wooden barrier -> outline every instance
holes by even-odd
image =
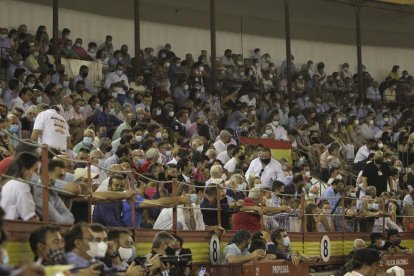
[[[311,256],[320,256],[320,246],[322,236],[327,235],[331,241],[331,256],[328,262],[310,263],[309,266],[331,265],[336,264],[343,264],[344,258],[352,249],[352,243],[355,238],[363,238],[369,245],[369,233],[337,233],[289,233],[292,250]],[[32,253],[28,244],[28,239],[31,232],[38,227],[47,223],[41,222],[7,221],[7,219],[4,224],[4,228],[8,236],[5,246],[9,253],[11,264],[17,264],[23,260],[32,259]],[[177,234],[183,238],[185,248],[190,248],[193,253],[193,261],[194,265],[203,265],[210,267],[209,260],[209,243],[212,233],[211,231],[168,231],[168,232]],[[133,235],[138,255],[142,256],[150,252],[153,238],[158,231],[150,229],[129,229]],[[401,233],[403,236],[402,245],[409,248],[414,248],[414,232]],[[235,233],[235,231],[226,231],[220,239],[221,250],[224,247]],[[414,264],[414,257],[406,255],[402,255],[408,259],[409,265]],[[65,225],[60,227],[62,234],[71,226]],[[393,262],[389,260],[389,265]],[[210,274],[213,275],[221,275],[219,274]],[[229,274],[220,274],[223,275],[231,275]]]
[[[405,275],[406,276],[414,276],[414,257],[413,255],[401,254],[397,254],[391,255],[385,254],[387,255],[383,255],[383,259],[380,263],[380,268],[381,272],[385,272],[390,268],[394,266],[398,266],[404,269]]]
[[[217,265],[213,266],[210,264],[197,264],[193,265],[193,271],[196,272],[202,267],[206,268],[206,271],[211,275],[236,276],[279,275],[293,275],[300,276],[309,274],[309,265],[305,263],[301,263],[297,266],[293,265],[290,261],[282,260],[271,260],[263,261],[253,261],[242,264],[234,265]]]
[[[250,262],[243,264],[242,269],[242,275],[245,276],[268,275],[309,275],[309,267],[307,263],[301,263],[296,266],[292,264],[292,262],[284,260],[273,260],[271,261],[256,261]]]

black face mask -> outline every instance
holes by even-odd
[[[239,160],[243,161],[244,159],[245,161],[245,156],[246,155],[243,154],[239,155]]]
[[[383,159],[381,158],[377,158],[375,159],[374,160],[375,164],[380,165],[383,161]]]
[[[84,72],[80,75],[84,78],[87,78],[88,74],[88,72]]]
[[[172,248],[171,247],[167,247],[166,251],[165,249],[166,255],[174,256],[176,251]]]
[[[63,75],[65,72],[65,70],[60,70],[57,72],[61,75]]]
[[[112,146],[108,146],[107,148],[107,152],[110,152],[112,150]]]
[[[159,181],[163,181],[166,180],[166,177],[164,172],[160,172],[162,173],[158,173],[158,179]]]
[[[266,165],[270,163],[271,159],[269,158],[260,158],[260,161],[264,164]]]

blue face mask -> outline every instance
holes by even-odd
[[[54,188],[62,190],[64,189],[65,184],[67,184],[67,182],[59,179],[56,179],[53,186],[54,186]]]
[[[10,125],[9,129],[8,129],[10,133],[13,133],[14,134],[18,132],[18,125]]]
[[[74,182],[75,178],[74,174],[69,173],[65,173],[65,175],[63,181],[68,182]]]
[[[30,182],[35,183],[39,183],[40,177],[38,174],[33,173],[31,178],[30,181]]]
[[[144,159],[137,159],[136,161],[136,165],[139,166],[140,166],[144,163]]]
[[[191,203],[196,203],[198,199],[198,198],[197,194],[191,194]]]
[[[83,144],[89,146],[92,144],[93,140],[91,137],[84,137],[83,140]]]

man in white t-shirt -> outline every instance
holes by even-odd
[[[129,89],[129,84],[127,76],[124,73],[124,66],[122,63],[118,63],[116,69],[116,71],[109,73],[104,84],[104,88],[107,89],[113,88],[117,95],[125,95],[125,94]]]
[[[46,144],[50,147],[65,151],[71,147],[71,138],[69,132],[69,126],[64,118],[60,115],[59,115],[57,110],[52,108],[42,112],[38,114],[34,123],[33,131],[31,136],[31,140],[38,143],[42,144]]]
[[[232,135],[229,131],[225,130],[223,130],[220,132],[219,139],[214,143],[214,147],[218,155],[219,154],[222,152],[227,150],[227,145],[230,141],[232,137]]]
[[[200,208],[197,208],[196,203],[187,203],[189,204],[181,205],[177,206],[177,225],[178,229],[183,230],[205,230],[205,226]],[[173,226],[173,208],[163,208],[155,223],[154,224],[153,229],[162,230],[172,230]]]

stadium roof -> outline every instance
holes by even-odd
[[[345,44],[355,44],[355,19],[353,6],[349,5],[352,0],[291,0],[291,23],[292,39],[324,41]],[[362,41],[364,45],[395,46],[412,48],[414,31],[412,27],[414,25],[413,6],[399,5],[394,4],[413,4],[414,0],[387,0],[379,1],[367,0],[361,2],[366,4],[361,13]],[[248,33],[265,36],[284,37],[284,0],[259,0],[255,1],[247,0],[216,0],[217,29],[227,31]],[[209,0],[141,0],[141,20],[209,29]],[[108,16],[133,19],[133,0],[60,0],[60,6],[67,9],[71,9]],[[51,5],[52,1],[48,0],[20,0],[40,4]]]
[[[382,2],[386,2],[394,4],[412,5],[414,5],[414,0],[379,0]]]

